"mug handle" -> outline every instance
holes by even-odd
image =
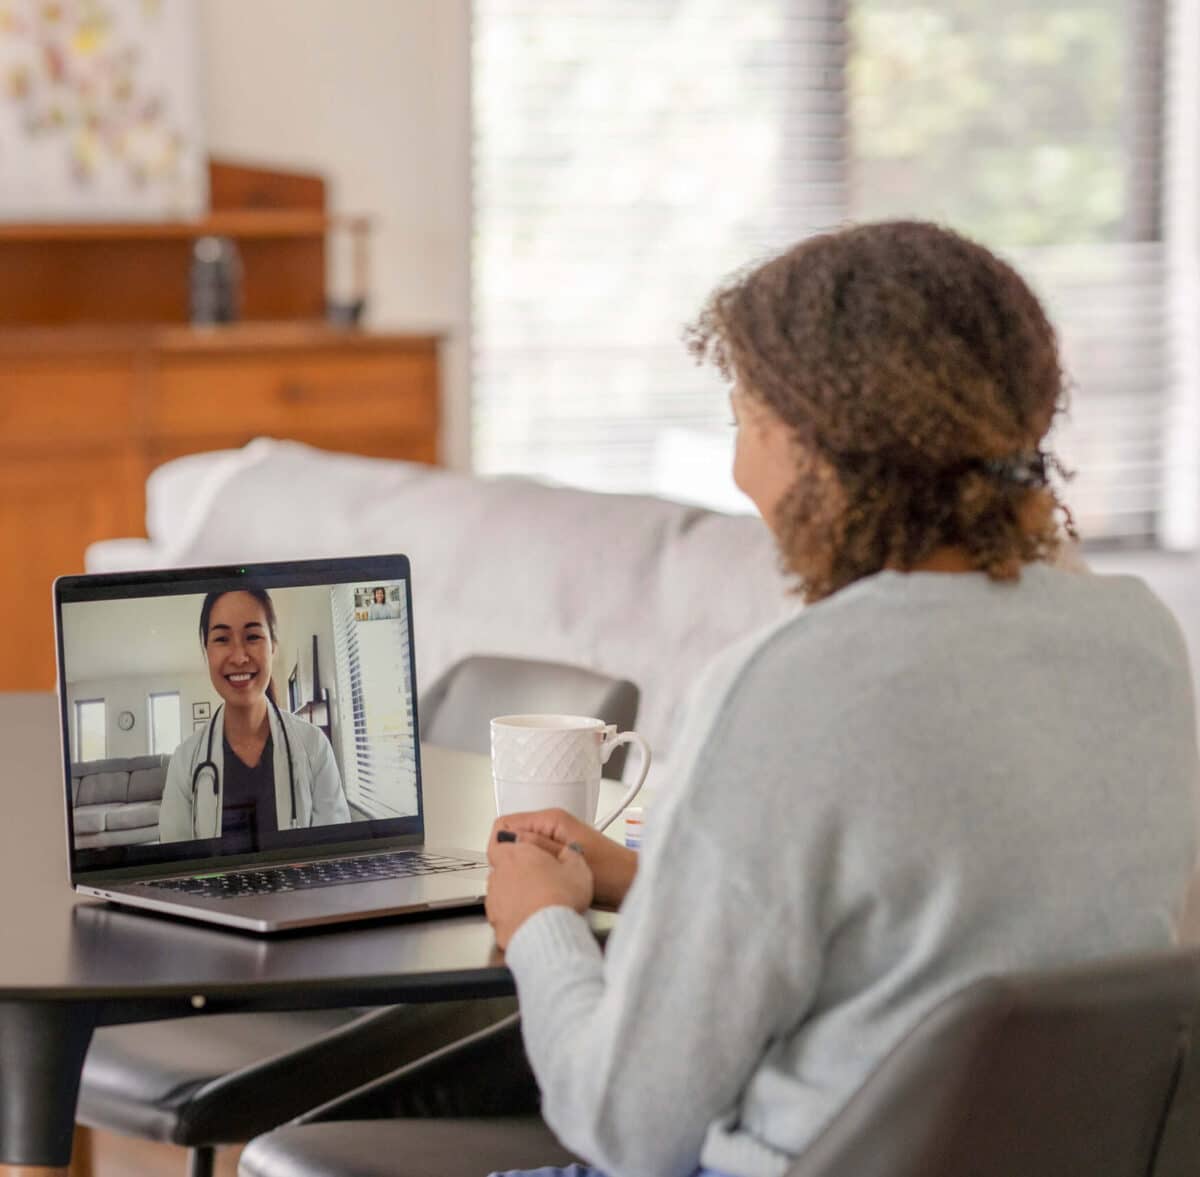
[[[601,764],[606,764],[613,752],[619,746],[632,743],[636,746],[641,754],[641,766],[637,779],[611,812],[601,821],[595,822],[595,828],[599,831],[604,831],[631,802],[640,790],[647,776],[651,759],[651,752],[645,740],[635,732],[625,732],[614,735],[606,729],[600,750]]]

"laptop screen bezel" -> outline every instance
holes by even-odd
[[[408,674],[414,732],[419,731],[410,561],[402,554],[148,570],[58,577],[53,584],[58,694],[68,861],[72,884],[160,877],[208,869],[225,870],[256,863],[291,861],[297,858],[421,843],[424,839],[424,811],[419,738],[413,741],[417,808],[416,815],[385,819],[369,819],[330,826],[278,832],[270,848],[235,854],[220,854],[221,838],[172,843],[76,849],[71,784],[71,736],[62,617],[63,604],[144,596],[201,594],[216,590],[236,591],[239,583],[265,588],[316,587],[355,582],[404,582],[408,623]]]

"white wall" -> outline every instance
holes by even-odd
[[[193,703],[208,702],[210,715],[220,700],[206,673],[181,673],[140,676],[119,676],[73,682],[68,687],[69,714],[72,731],[72,754],[74,758],[75,700],[104,699],[106,706],[106,758],[126,758],[150,754],[150,732],[148,702],[150,693],[180,692],[181,710],[181,738],[186,740],[193,730]],[[127,732],[119,730],[117,716],[125,709],[134,715],[134,726]]]
[[[469,302],[469,0],[205,0],[198,5],[203,102],[210,153],[270,166],[316,171],[327,177],[333,211],[368,214],[373,218],[370,323],[376,327],[446,331],[443,451],[449,464],[465,467],[468,451],[466,334]]]

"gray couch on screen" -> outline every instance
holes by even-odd
[[[169,759],[166,755],[127,757],[71,764],[71,781],[75,847],[90,848],[158,842],[159,813]]]

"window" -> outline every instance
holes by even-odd
[[[172,754],[181,742],[181,706],[179,692],[150,693],[148,700],[149,710],[150,754],[155,755]]]
[[[356,618],[355,589],[351,584],[331,588],[337,698],[349,701],[349,715],[343,702],[340,729],[343,781],[352,810],[374,819],[416,814],[416,729],[414,725],[409,673],[409,637],[407,609],[397,619],[386,622],[361,622]]]
[[[87,700],[76,700],[74,707],[75,715],[75,736],[74,755],[76,762],[87,762],[104,759],[106,755],[106,704],[104,699],[91,699]]]
[[[1158,539],[1168,532],[1172,474],[1167,459],[1172,393],[1168,258],[1162,229],[1164,0],[1012,0],[1002,5],[972,0],[855,0],[850,9],[849,105],[854,135],[851,212],[861,218],[921,215],[951,223],[1007,255],[1040,292],[1058,329],[1073,388],[1070,414],[1056,429],[1055,443],[1078,475],[1067,492],[1085,535],[1112,541]]]
[[[654,491],[728,507],[738,500],[724,472],[731,449],[724,395],[713,372],[694,368],[678,337],[710,289],[731,270],[812,232],[852,220],[915,215],[949,222],[1015,261],[1043,296],[1060,331],[1072,389],[1070,418],[1057,427],[1056,446],[1079,475],[1067,492],[1085,536],[1115,542],[1192,543],[1197,503],[1193,429],[1181,445],[1179,424],[1195,418],[1189,373],[1193,267],[1171,237],[1190,233],[1191,202],[1173,222],[1170,202],[1168,0],[625,0],[587,6],[545,0],[476,0],[474,30],[473,446],[477,470],[526,472],[600,489]]]

